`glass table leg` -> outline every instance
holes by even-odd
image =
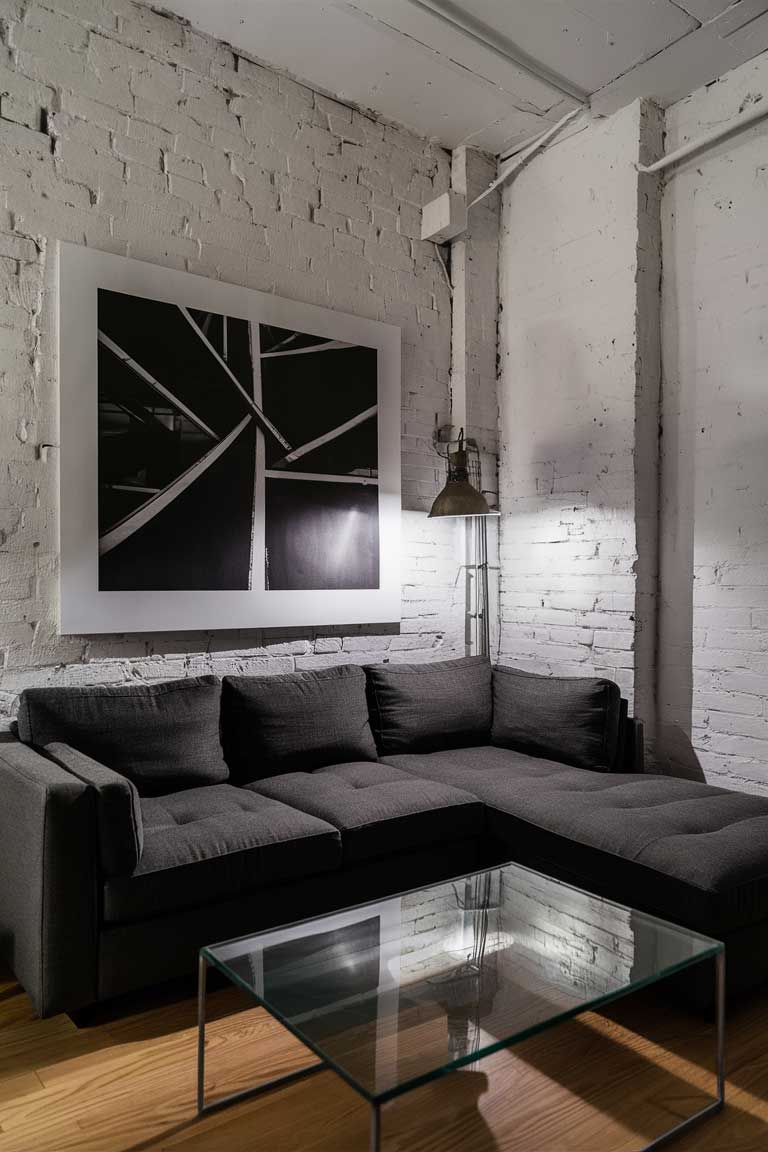
[[[205,1063],[205,1014],[207,971],[207,960],[200,954],[198,972],[198,1009],[197,1013],[198,1029],[197,1074],[197,1104],[198,1114],[202,1114],[205,1109],[205,1089],[204,1085]]]
[[[715,1003],[716,1023],[716,1063],[717,1097],[714,1101],[690,1117],[681,1122],[646,1145],[642,1152],[650,1152],[667,1144],[708,1117],[722,1110],[725,1102],[725,1006],[726,996],[725,973],[725,952],[721,951],[715,958],[716,999]]]
[[[205,1024],[206,991],[208,963],[202,953],[199,957],[198,996],[198,1009],[197,1013],[198,1031],[197,1066],[197,1108],[199,1116],[224,1108],[235,1102],[260,1095],[280,1086],[285,1086],[313,1075],[327,1067],[326,1061],[320,1061],[262,1083],[251,1088],[232,1093],[209,1104],[205,1103]]]
[[[717,1086],[718,1102],[722,1108],[725,1102],[725,1005],[726,997],[725,966],[726,960],[724,951],[716,956],[716,1010],[717,1018],[716,1022],[717,1032]]]

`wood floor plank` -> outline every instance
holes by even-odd
[[[0,1104],[9,1101],[19,1100],[33,1093],[39,1092],[42,1086],[41,1080],[35,1072],[23,1072],[16,1075],[6,1077],[0,1081]]]
[[[367,1149],[368,1113],[365,1103],[330,1070],[201,1119],[195,1115],[196,1035],[194,1000],[147,1007],[85,1029],[77,1029],[67,1017],[37,1020],[26,997],[13,983],[0,980],[0,1152],[252,1152],[255,1146],[273,1152],[354,1152]],[[383,1123],[385,1152],[638,1152],[650,1139],[703,1104],[714,1088],[712,1023],[638,996],[614,1005],[604,1014],[587,1014],[385,1106]],[[675,1143],[680,1152],[757,1152],[768,1147],[768,993],[729,1011],[729,1076],[727,1109]],[[237,1090],[311,1062],[312,1056],[258,1007],[226,1015],[243,1004],[227,990],[211,994],[207,1059],[209,1091],[214,1095]],[[429,1029],[443,1026],[420,1012],[413,1017],[412,1047],[430,1043]]]

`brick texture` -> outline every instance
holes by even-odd
[[[269,672],[345,661],[425,659],[463,652],[463,605],[458,600],[456,526],[428,523],[423,514],[443,481],[442,465],[431,449],[432,428],[449,419],[450,297],[435,247],[419,239],[419,207],[449,186],[449,156],[432,144],[311,91],[175,20],[127,0],[1,0],[0,13],[0,710],[7,720],[24,685],[151,679],[209,671]],[[403,330],[403,615],[400,628],[294,633],[185,634],[83,638],[57,635],[56,449],[57,435],[55,340],[55,243],[67,240],[396,324]]]
[[[703,771],[711,782],[768,795],[768,562],[766,440],[768,433],[768,230],[766,224],[768,157],[765,120],[707,149],[671,171],[663,198],[664,277],[663,292],[664,344],[662,526],[660,669],[663,703],[663,753],[672,770]],[[768,94],[768,52],[666,110],[668,151],[736,117]]]
[[[501,414],[501,659],[538,672],[579,675],[600,674],[618,680],[631,702],[636,690],[644,719],[652,725],[655,606],[655,500],[647,495],[655,474],[659,370],[657,313],[659,264],[657,185],[639,177],[634,164],[661,146],[659,113],[637,103],[606,119],[577,123],[507,185],[504,196],[501,253],[500,394]]]

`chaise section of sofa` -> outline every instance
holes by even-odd
[[[650,773],[617,772],[625,766],[628,745],[618,688],[603,679],[540,677],[514,669],[493,668],[493,711],[490,744],[385,755],[383,762],[420,780],[424,778],[474,794],[486,807],[489,839],[501,859],[513,860],[591,892],[726,941],[729,950],[728,991],[743,992],[768,979],[768,963],[760,959],[768,934],[768,799]],[[402,700],[383,724],[394,724],[400,714],[416,715],[421,695],[428,691],[429,677],[398,680],[400,695],[408,689],[412,698],[407,708]],[[374,673],[378,680],[399,678],[397,669],[380,668]],[[694,990],[700,1001],[711,995],[711,989]]]
[[[460,751],[450,750],[425,756],[396,756],[386,761],[401,771],[471,792],[485,803],[490,836],[503,846],[510,858],[587,890],[722,938],[723,934],[768,919],[768,802],[764,798],[717,788],[699,782],[654,775],[608,774],[579,769],[502,749],[483,747]]]

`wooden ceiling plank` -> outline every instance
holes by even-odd
[[[506,0],[462,0],[461,7],[479,21],[483,21],[527,55],[542,62],[551,71],[563,76],[583,90],[592,92],[695,29],[699,23],[670,0],[561,0],[549,0],[545,3],[511,4]],[[452,0],[429,0],[447,7],[452,6]]]
[[[758,38],[748,34],[759,16],[768,11],[768,0],[742,0],[739,4],[731,7],[719,18],[706,24],[661,52],[651,59],[607,85],[592,97],[591,108],[596,115],[608,115],[637,98],[648,97],[666,107],[750,59],[760,51]],[[743,36],[736,35],[742,29],[746,30]]]
[[[671,0],[682,10],[703,23],[707,22],[720,16],[733,4],[734,0]]]

